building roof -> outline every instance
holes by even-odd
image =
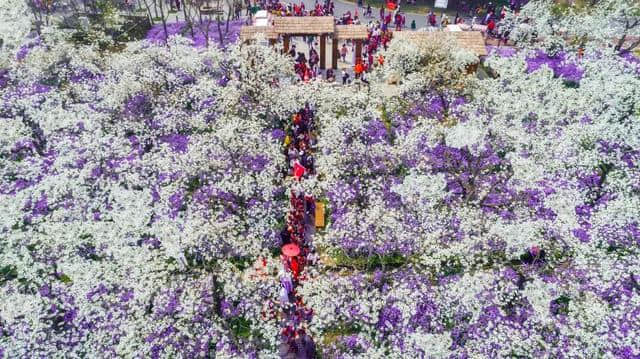
[[[264,35],[265,38],[270,39],[275,39],[279,36],[273,31],[273,28],[268,26],[242,26],[240,30],[240,37],[241,41],[248,41],[254,39],[256,35],[260,33]]]
[[[355,39],[366,39],[368,36],[367,26],[363,25],[335,25],[335,34],[336,38],[340,40]]]
[[[334,16],[303,16],[301,17],[274,17],[274,31],[278,34],[287,34],[298,35],[332,33],[334,32]]]
[[[259,27],[265,27],[269,25],[269,19],[267,18],[256,18],[254,21],[254,26]]]
[[[488,54],[486,48],[484,38],[480,31],[405,31],[395,32],[394,30],[393,34],[394,38],[411,39],[437,37],[452,37],[458,44],[462,48],[472,52],[478,56],[485,56]]]
[[[265,10],[258,10],[254,16],[254,18],[268,18],[269,12]]]
[[[486,49],[486,45],[483,37],[481,31],[463,31],[459,32],[451,32],[454,36],[454,37],[461,47],[469,50],[473,52],[478,56],[485,56],[488,54]]]

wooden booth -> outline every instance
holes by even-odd
[[[355,63],[362,59],[362,47],[363,41],[367,39],[368,35],[367,27],[364,25],[336,25],[334,35],[332,61],[332,68],[336,69],[339,56],[338,49],[338,41],[343,40],[351,40],[355,41],[355,55],[356,59]]]
[[[362,58],[362,45],[368,34],[366,26],[362,25],[335,25],[334,16],[279,17],[279,16],[274,17],[271,25],[265,26],[242,26],[240,33],[240,38],[242,42],[246,43],[256,38],[257,34],[262,34],[268,41],[270,45],[274,45],[278,39],[282,39],[284,51],[288,53],[290,46],[290,41],[291,37],[300,36],[319,36],[319,53],[320,61],[319,65],[320,69],[326,69],[326,45],[327,39],[330,35],[332,42],[331,63],[332,69],[337,69],[337,64],[339,56],[338,49],[338,41],[351,40],[355,41],[356,47],[356,61]]]

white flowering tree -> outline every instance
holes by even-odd
[[[288,59],[256,46],[251,54],[262,53],[264,63],[274,63],[272,68],[242,66],[252,48],[237,48],[226,54],[214,49],[198,50],[176,37],[166,47],[134,42],[120,53],[104,54],[89,46],[74,47],[64,34],[54,29],[45,29],[38,43],[24,51],[19,62],[10,62],[0,87],[2,139],[2,180],[1,187],[2,209],[2,301],[0,313],[3,328],[11,328],[2,339],[3,354],[11,356],[68,354],[85,356],[90,350],[118,356],[165,356],[174,353],[246,355],[276,350],[278,326],[268,298],[276,299],[279,288],[274,274],[269,280],[255,279],[253,262],[262,257],[267,261],[262,273],[272,272],[279,264],[270,260],[284,212],[284,188],[281,181],[283,164],[279,136],[274,135],[273,115],[257,105],[247,116],[237,110],[244,101],[251,101],[287,77],[276,65],[289,64]]]
[[[592,44],[596,47],[613,46],[617,52],[622,53],[632,51],[640,45],[640,5],[639,1],[611,0],[581,1],[567,2],[548,0],[542,1],[530,1],[524,6],[519,14],[509,14],[505,22],[512,30],[510,35],[512,39],[518,41],[535,39],[531,34],[536,33],[538,39],[548,40],[558,36],[569,40],[578,45]]]
[[[326,230],[317,236],[318,243],[334,250],[327,255],[313,281],[303,289],[317,315],[312,325],[314,336],[324,341],[329,355],[364,356],[407,356],[454,352],[472,356],[553,356],[564,351],[576,356],[629,355],[637,344],[623,313],[634,312],[637,276],[623,273],[624,266],[636,271],[639,208],[637,159],[638,117],[638,74],[636,65],[607,51],[587,52],[582,59],[566,53],[560,61],[525,49],[507,57],[492,56],[486,62],[498,77],[479,81],[456,104],[448,119],[444,117],[442,105],[429,97],[417,97],[419,86],[401,92],[412,96],[408,106],[388,97],[383,111],[342,113],[339,107],[320,119],[318,168],[321,184],[328,196],[330,219]],[[429,80],[429,75],[410,77],[420,66],[396,59],[412,58],[416,49],[392,44],[386,71],[404,73],[405,87]]]
[[[371,93],[319,82],[295,83],[290,59],[259,45],[233,45],[225,49],[201,48],[176,35],[165,44],[137,41],[110,53],[92,45],[74,45],[66,32],[44,27],[40,37],[26,40],[27,26],[15,37],[5,35],[0,66],[0,311],[0,357],[46,356],[203,357],[278,357],[283,315],[278,278],[284,269],[277,255],[288,202],[286,189],[302,190],[327,204],[327,227],[317,230],[311,240],[320,260],[305,267],[297,295],[314,314],[307,327],[324,357],[633,357],[639,355],[638,299],[640,294],[640,141],[640,79],[637,62],[601,47],[587,47],[583,57],[571,53],[564,37],[549,34],[543,48],[519,48],[484,59],[496,77],[479,80],[467,74],[465,66],[476,59],[448,43],[430,43],[418,48],[392,42],[379,76],[372,76]],[[293,113],[308,105],[314,112],[313,154],[316,174],[298,184],[289,178],[282,144]],[[398,92],[385,91],[385,77],[393,72],[402,77]],[[542,11],[551,4],[539,2],[522,11]],[[3,8],[1,14],[14,16],[21,7]]]

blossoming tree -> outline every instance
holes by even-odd
[[[296,293],[313,314],[307,328],[324,357],[634,357],[639,355],[640,198],[640,73],[637,62],[593,41],[579,57],[562,36],[552,38],[562,46],[526,42],[508,51],[494,51],[482,64],[495,76],[481,80],[467,73],[465,66],[477,59],[447,42],[412,46],[392,42],[384,66],[371,76],[371,92],[319,82],[296,83],[291,60],[266,46],[233,44],[224,49],[198,46],[198,42],[174,35],[165,42],[141,41],[107,52],[96,44],[73,44],[68,32],[46,26],[38,37],[26,38],[30,28],[18,20],[4,21],[27,8],[0,6],[0,27],[11,23],[19,33],[3,36],[0,64],[0,304],[0,357],[46,356],[205,357],[278,357],[282,315],[278,234],[288,208],[288,188],[298,189],[327,204],[327,226],[316,231],[313,240],[319,261],[304,268],[305,282]],[[308,106],[315,114],[311,138],[316,174],[300,183],[289,177],[282,144],[293,114]],[[547,2],[531,2],[522,11],[543,11]],[[400,84],[391,89],[385,80],[390,73],[399,75]]]

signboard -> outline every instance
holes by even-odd
[[[446,9],[448,5],[448,0],[435,0],[434,8],[441,8]]]
[[[317,202],[316,200],[315,205],[315,227],[324,227],[325,225],[325,207],[323,202]]]

